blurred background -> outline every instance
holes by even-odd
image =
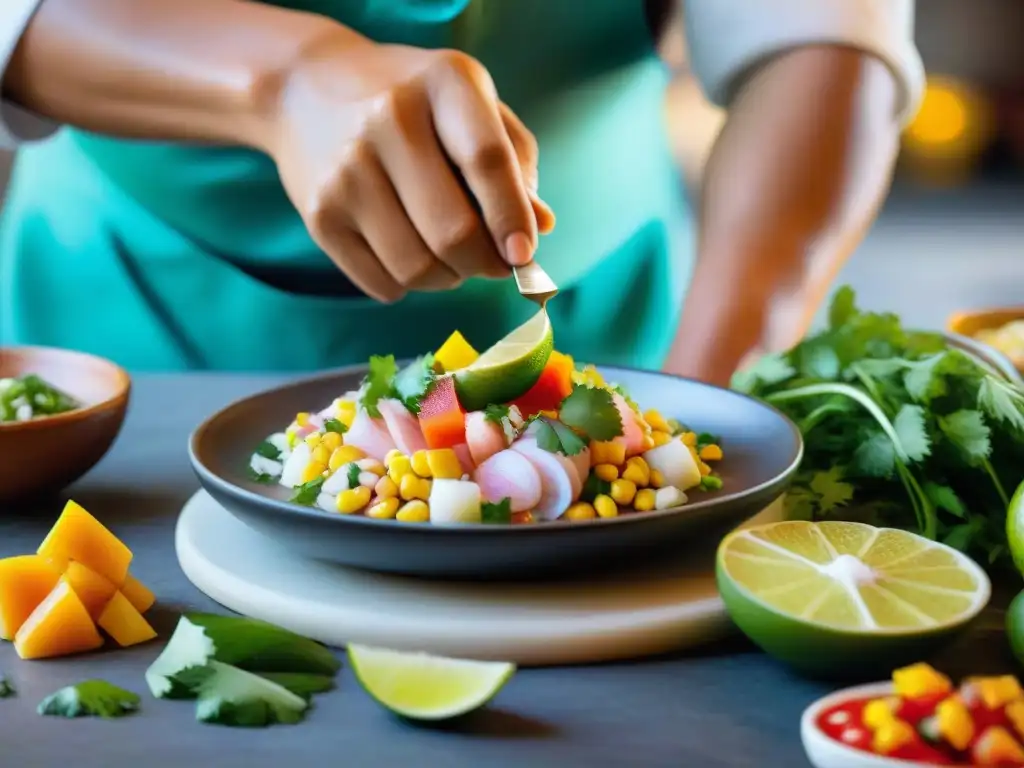
[[[928,74],[928,90],[920,113],[906,131],[894,188],[878,222],[839,279],[855,286],[865,307],[894,310],[919,327],[940,327],[950,312],[967,307],[1024,305],[1024,51],[1019,36],[1024,27],[1024,1],[1015,0],[918,0],[916,37]],[[679,32],[664,40],[663,54],[676,76],[666,99],[666,119],[675,152],[684,170],[684,183],[698,196],[704,162],[725,116],[705,101],[687,68],[685,46],[680,24],[673,25]],[[11,158],[0,153],[0,199]]]

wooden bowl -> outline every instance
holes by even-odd
[[[130,395],[130,378],[125,371],[113,363],[91,355],[62,349],[35,347],[0,347],[0,379],[34,374],[75,399],[82,407],[72,411],[22,422],[0,422],[0,504],[58,492],[90,470],[109,451],[123,424]]]
[[[973,339],[978,332],[984,330],[997,329],[1012,322],[1024,319],[1024,306],[1014,307],[993,308],[984,310],[968,310],[955,313],[947,321],[947,329],[951,332]],[[1020,373],[1024,374],[1024,359],[1017,358],[1011,361]]]

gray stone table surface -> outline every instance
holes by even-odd
[[[320,697],[304,723],[258,730],[233,729],[196,723],[190,703],[154,700],[145,689],[143,671],[160,650],[161,642],[63,660],[21,662],[9,644],[0,645],[0,669],[16,684],[18,696],[0,701],[0,767],[27,768],[72,765],[76,768],[165,768],[190,765],[223,768],[274,766],[405,766],[477,768],[481,766],[659,766],[796,768],[807,764],[799,741],[798,722],[801,710],[829,687],[796,678],[741,641],[732,640],[701,651],[651,660],[585,667],[521,670],[491,706],[456,726],[435,729],[412,726],[392,718],[361,692],[348,669],[343,669],[337,690]],[[158,594],[154,622],[165,640],[181,609],[221,610],[187,581],[176,561],[172,534],[178,510],[198,486],[187,461],[186,442],[190,430],[218,407],[282,381],[274,376],[141,376],[136,383],[127,424],[113,450],[95,470],[66,492],[108,523],[136,553],[132,570]],[[35,706],[44,696],[66,684],[98,677],[143,694],[142,711],[121,721],[65,720],[35,715]],[[0,557],[33,551],[62,507],[61,498],[18,510],[0,510]],[[949,656],[966,667],[1007,668],[998,615]]]

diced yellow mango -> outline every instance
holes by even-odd
[[[957,696],[950,696],[938,704],[935,713],[939,735],[957,750],[965,750],[974,737],[975,727],[973,718],[963,702]]]
[[[143,613],[147,612],[156,602],[156,598],[153,592],[129,572],[124,583],[121,587],[120,590],[138,612]]]
[[[447,372],[458,370],[469,366],[479,357],[479,353],[473,348],[459,331],[454,331],[434,354],[435,361],[442,366],[443,370]]]
[[[38,555],[23,555],[0,560],[0,639],[12,640],[18,630],[39,604],[43,602],[60,580],[61,574],[51,561]]]
[[[119,586],[124,582],[132,557],[131,550],[86,510],[73,501],[68,501],[61,515],[36,552],[47,559],[77,561]]]
[[[988,709],[992,710],[1000,708],[1014,701],[1024,698],[1024,691],[1016,677],[1012,675],[1005,675],[1001,676],[969,678],[963,682],[972,688]]]
[[[876,730],[886,723],[890,722],[895,719],[895,711],[897,704],[897,700],[893,697],[887,697],[870,701],[865,707],[862,714],[862,719],[865,725],[872,731]]]
[[[907,698],[917,698],[952,692],[953,687],[950,679],[927,664],[922,662],[898,669],[893,672],[892,678],[896,695]]]
[[[882,755],[887,755],[912,742],[916,736],[916,732],[910,724],[905,721],[896,718],[884,723],[875,731],[872,742],[872,746],[875,752]]]
[[[98,618],[97,623],[110,637],[122,647],[128,647],[142,643],[157,637],[156,632],[122,592],[118,591],[109,602]]]
[[[14,640],[15,649],[21,659],[37,659],[63,656],[94,650],[102,646],[103,641],[85,607],[66,578],[61,577],[56,586],[25,621],[16,634]]]
[[[1016,764],[1024,762],[1024,750],[1021,746],[1007,730],[1000,726],[990,726],[981,735],[975,743],[971,751],[974,765],[983,766],[992,766],[1010,764]]]
[[[100,614],[119,588],[112,582],[81,563],[72,561],[64,572],[64,577],[68,582],[85,607],[91,618],[95,620]]]
[[[1018,736],[1024,737],[1024,700],[1019,700],[1011,703],[1006,706],[1005,711],[1007,718],[1013,726]]]

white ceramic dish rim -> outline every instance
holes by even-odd
[[[876,682],[847,688],[828,694],[809,705],[802,713],[800,727],[802,744],[809,759],[815,754],[820,761],[811,763],[819,768],[933,768],[944,768],[936,764],[904,760],[876,755],[852,748],[826,735],[817,725],[817,719],[823,711],[852,699],[881,697],[894,694],[892,682]]]

